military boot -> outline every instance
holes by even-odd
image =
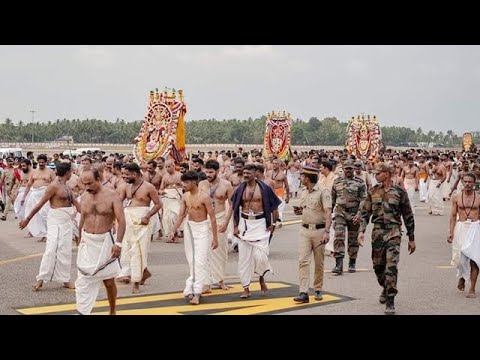
[[[354,259],[350,258],[349,261],[348,272],[351,273],[355,273],[356,271],[355,265],[356,263],[356,259]]]
[[[395,314],[394,297],[390,296],[387,297],[386,305],[385,314],[390,315],[391,315]]]
[[[382,304],[385,304],[387,302],[386,289],[384,288],[379,298],[379,302]]]
[[[343,273],[343,258],[336,258],[336,265],[332,272],[333,273],[337,275],[342,275]]]

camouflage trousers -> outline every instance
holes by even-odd
[[[357,239],[360,224],[353,224],[353,222],[341,216],[336,215],[334,225],[335,236],[334,245],[334,258],[344,258],[345,254],[345,236],[346,238],[345,229],[349,230],[348,231],[348,254],[350,259],[356,259],[358,253],[359,247]]]
[[[372,256],[373,266],[379,285],[386,289],[386,296],[394,296],[398,293],[397,286],[398,269],[397,267],[399,262],[401,237],[400,229],[384,229],[374,227],[372,234]]]

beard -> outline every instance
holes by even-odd
[[[217,179],[217,175],[213,175],[215,176],[209,177],[207,175],[207,179],[210,183],[215,181]]]
[[[26,174],[28,173],[29,169],[27,168],[28,169],[23,169],[22,167],[22,172]]]
[[[126,179],[127,183],[132,184],[136,181],[134,179],[130,179],[128,178]]]

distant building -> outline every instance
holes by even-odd
[[[54,141],[58,143],[63,143],[72,144],[74,143],[73,138],[72,136],[61,136]]]

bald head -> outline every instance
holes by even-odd
[[[173,160],[167,160],[165,163],[165,167],[168,173],[170,174],[174,174],[175,170],[175,165]]]

